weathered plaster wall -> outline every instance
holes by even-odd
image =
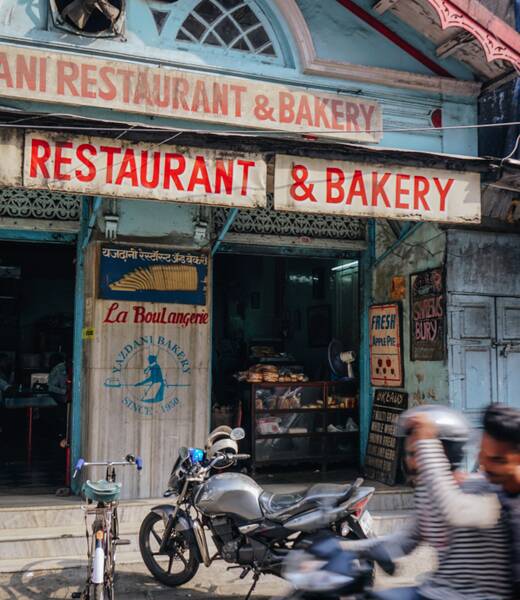
[[[411,236],[407,239],[376,267],[373,280],[373,299],[375,303],[391,301],[390,294],[393,276],[402,276],[406,277],[406,298],[402,301],[403,309],[403,348],[405,379],[404,390],[408,392],[410,406],[435,402],[448,403],[448,373],[447,362],[443,361],[427,362],[410,360],[410,334],[409,275],[413,273],[442,265],[445,257],[445,233],[434,224],[424,224]],[[395,241],[395,237],[387,224],[382,221],[376,225],[376,235],[377,257]]]

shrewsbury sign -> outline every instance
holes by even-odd
[[[340,216],[356,216],[425,221],[479,223],[481,214],[480,191],[480,175],[473,173],[377,164],[367,164],[276,155],[274,206],[276,210],[329,214]]]
[[[75,137],[52,133],[28,133],[25,138],[23,185],[30,188],[42,188],[62,191],[134,198],[147,198],[160,200],[252,208],[266,204],[266,165],[261,155],[169,146],[101,138]]]
[[[134,63],[10,46],[0,45],[0,97],[91,107],[133,113],[228,125],[243,128],[315,135],[362,142],[378,142],[381,137],[382,116],[379,104],[365,99],[234,77],[195,73],[165,66],[157,67],[141,65]]]

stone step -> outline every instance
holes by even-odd
[[[414,511],[375,511],[371,513],[373,520],[373,528],[374,534],[378,536],[385,535],[401,530],[412,522],[414,518]]]
[[[87,545],[85,533],[74,532],[73,534],[50,530],[52,531],[41,531],[29,538],[11,534],[9,539],[4,540],[0,539],[0,564],[3,560],[21,558],[33,559],[50,558],[64,556],[71,558],[81,558],[87,555]],[[138,551],[138,531],[127,532],[121,531],[121,537],[130,541],[130,545],[120,548],[126,552],[131,551]]]
[[[3,530],[10,529],[26,529],[35,530],[41,528],[47,528],[80,525],[84,523],[83,503],[78,502],[73,504],[50,506],[31,506],[27,507],[13,506],[0,508],[0,535]],[[120,522],[141,522],[152,506],[163,503],[164,500],[154,499],[147,501],[139,501],[121,502],[118,509]]]
[[[395,511],[412,510],[414,507],[414,496],[412,488],[402,488],[394,491],[376,491],[370,501],[369,510],[374,511]]]

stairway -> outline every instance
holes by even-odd
[[[85,532],[84,514],[79,501],[71,500],[67,502],[57,499],[54,506],[23,506],[19,505],[0,508],[0,573],[6,573],[22,571],[37,571],[77,567],[86,565],[87,546]],[[121,537],[131,541],[130,546],[122,546],[118,553],[118,562],[123,563],[141,562],[138,545],[138,533],[141,522],[152,506],[161,502],[160,500],[121,502],[119,512]]]
[[[27,506],[20,501],[15,505],[2,507],[0,496],[0,573],[51,570],[85,566],[87,549],[82,504],[75,498],[65,500],[48,496],[44,504]],[[369,508],[374,518],[374,532],[378,535],[387,534],[410,521],[413,494],[408,490],[402,489],[393,491],[378,491],[372,499]],[[138,544],[138,533],[141,522],[152,506],[162,503],[164,499],[151,499],[121,502],[119,510],[121,537],[130,540],[130,546],[122,546],[118,552],[118,564],[141,562]]]

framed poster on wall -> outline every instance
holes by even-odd
[[[171,249],[140,246],[121,246],[115,245],[106,245],[101,248],[100,267],[99,296],[104,299],[196,305],[206,305],[208,262],[208,255],[200,252],[188,252]]]
[[[445,356],[446,317],[445,302],[445,290],[443,268],[439,267],[410,275],[410,358],[413,362],[417,360],[426,361],[443,361]]]
[[[404,371],[402,345],[402,312],[400,303],[374,304],[369,309],[370,368],[371,386],[401,388],[404,384]]]

